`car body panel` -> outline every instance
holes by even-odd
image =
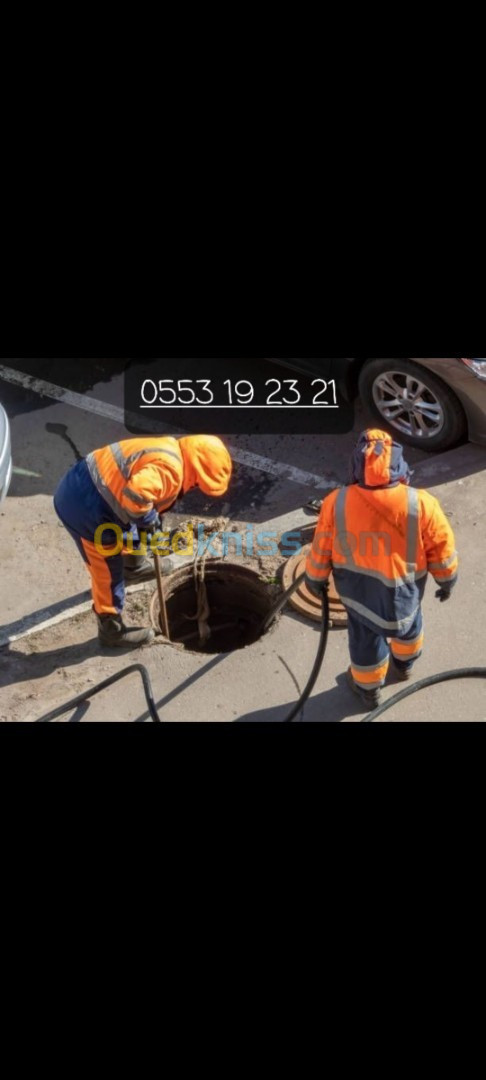
[[[469,441],[486,446],[486,381],[482,380],[457,357],[449,358],[421,358],[409,357],[412,361],[428,369],[445,382],[455,393],[465,412],[468,428]],[[337,378],[341,391],[347,399],[357,395],[357,384],[359,372],[370,358],[361,356],[360,358],[291,358],[275,359],[279,363],[308,374],[321,374],[326,378]]]
[[[486,381],[482,380],[457,358],[411,358],[411,359],[429,369],[443,380],[455,393],[464,409],[466,416],[470,441],[486,446]]]
[[[12,461],[11,450],[10,429],[7,416],[2,406],[0,404],[0,506],[6,497],[10,484],[12,473]]]

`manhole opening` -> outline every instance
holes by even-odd
[[[232,652],[253,644],[262,637],[264,621],[275,602],[275,591],[259,578],[258,574],[245,567],[238,567],[230,564],[218,565],[205,564],[205,579],[207,607],[199,606],[200,617],[198,621],[198,601],[195,588],[193,569],[188,567],[177,572],[164,582],[164,588],[171,643],[184,645],[189,651],[202,652],[209,654]],[[159,611],[158,595],[154,595],[152,602],[152,621],[158,629]]]

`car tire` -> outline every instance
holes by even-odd
[[[400,442],[428,451],[439,452],[453,447],[467,435],[467,421],[462,405],[450,387],[432,372],[409,359],[372,359],[367,361],[361,371],[359,381],[359,395],[380,425],[392,433]],[[397,412],[396,423],[392,418],[391,395],[387,396],[385,389],[389,380],[395,378],[395,385],[406,387],[406,380],[418,379],[425,389],[420,399],[422,407],[430,402],[432,419],[424,416],[420,409],[412,410],[412,419],[408,418],[405,410]],[[424,427],[423,434],[413,434],[419,414]]]

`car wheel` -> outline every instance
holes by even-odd
[[[359,384],[360,395],[380,424],[386,427],[404,443],[430,451],[439,451],[447,449],[458,443],[467,434],[467,422],[461,403],[451,389],[440,379],[427,369],[408,359],[374,359],[365,363],[360,375]]]

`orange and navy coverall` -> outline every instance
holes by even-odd
[[[306,563],[307,585],[313,591],[318,591],[329,579],[331,572],[348,616],[351,669],[354,680],[364,691],[377,689],[384,685],[390,661],[390,648],[397,666],[410,668],[421,653],[424,639],[421,605],[429,571],[439,586],[450,590],[457,581],[458,561],[453,531],[437,499],[427,492],[409,486],[411,473],[403,457],[402,447],[385,432],[371,429],[360,437],[353,460],[352,485],[335,491],[324,500],[312,548]]]
[[[75,541],[91,574],[94,609],[97,614],[121,614],[125,599],[123,554],[132,554],[139,546],[138,530],[152,530],[160,513],[172,507],[179,495],[198,485],[205,493],[218,497],[227,491],[231,475],[231,459],[221,440],[211,436],[190,436],[180,439],[165,437],[127,439],[93,452],[84,460],[76,464],[61,481],[54,497],[56,513]],[[116,547],[120,534],[109,528],[114,525],[121,529],[125,546],[121,553],[110,556],[105,552]],[[102,524],[107,527],[103,534],[101,551],[95,543],[96,532]]]

